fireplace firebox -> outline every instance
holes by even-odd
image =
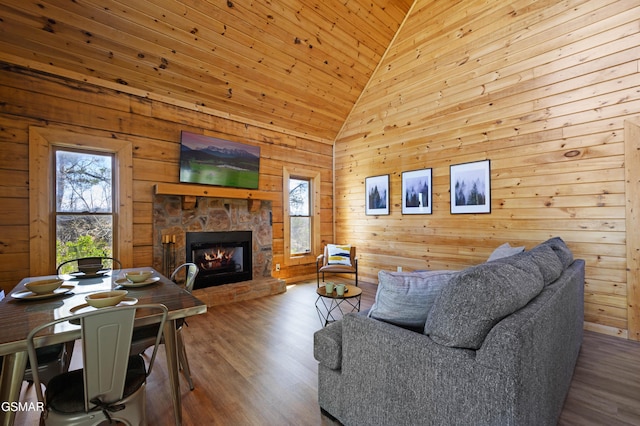
[[[228,232],[187,232],[186,237],[186,261],[195,263],[200,270],[194,285],[194,289],[204,288],[224,284],[252,280],[252,231],[230,231]]]

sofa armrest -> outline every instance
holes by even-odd
[[[403,419],[402,424],[428,424],[436,419],[449,419],[451,424],[509,424],[507,409],[513,403],[514,381],[505,375],[497,368],[488,368],[476,362],[476,351],[442,346],[433,341],[429,336],[402,328],[377,320],[354,314],[347,314],[342,321],[342,362],[340,386],[337,391],[343,396],[337,417],[345,424],[398,424],[397,419]],[[479,401],[491,409],[481,414],[476,410]],[[425,407],[429,407],[429,415],[425,418]],[[327,392],[324,388],[318,392]]]
[[[314,358],[324,366],[333,370],[338,370],[341,368],[342,360],[342,321],[337,321],[314,333]]]

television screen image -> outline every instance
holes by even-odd
[[[180,169],[180,182],[253,189],[257,189],[259,182],[260,147],[182,131],[181,136]]]

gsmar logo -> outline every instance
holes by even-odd
[[[5,401],[0,404],[0,408],[3,412],[7,412],[12,411],[12,412],[23,411],[44,411],[44,402],[7,402]]]

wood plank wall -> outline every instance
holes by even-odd
[[[313,274],[316,265],[283,267],[282,167],[285,163],[290,171],[300,168],[321,173],[322,241],[331,241],[333,232],[332,179],[332,142],[312,139],[249,125],[95,86],[3,64],[0,68],[0,211],[0,288],[8,292],[24,277],[29,275],[28,126],[44,126],[72,130],[79,133],[130,141],[133,146],[133,218],[134,266],[150,265],[152,260],[152,208],[153,186],[157,183],[178,183],[178,171],[180,131],[183,130],[261,146],[261,160],[259,189],[279,194],[277,201],[273,201],[273,263],[281,263],[281,272],[272,271],[274,277],[285,278]]]
[[[336,240],[357,245],[362,279],[376,282],[379,269],[459,269],[485,261],[495,247],[505,242],[531,247],[553,236],[562,236],[577,257],[586,260],[585,312],[587,329],[637,340],[639,324],[629,324],[627,307],[640,301],[627,301],[626,238],[637,238],[637,231],[625,227],[624,122],[640,115],[640,7],[636,1],[538,0],[445,2],[434,0],[418,0],[338,137],[335,150]],[[450,215],[449,169],[452,164],[491,159],[491,214]],[[423,168],[433,168],[433,215],[401,215],[401,172]],[[364,178],[383,174],[391,175],[391,210],[389,216],[364,216]]]
[[[151,200],[153,183],[177,181],[179,130],[189,130],[262,146],[261,190],[281,193],[282,166],[313,168],[322,174],[322,241],[350,242],[358,246],[362,279],[376,283],[379,269],[459,269],[484,261],[494,248],[505,241],[531,248],[540,241],[559,234],[577,255],[587,261],[585,308],[588,329],[638,340],[640,325],[626,306],[637,308],[639,300],[628,300],[628,294],[640,295],[627,276],[627,242],[638,236],[625,222],[625,122],[640,116],[639,62],[640,54],[640,9],[633,0],[537,0],[465,0],[457,2],[418,0],[343,128],[335,144],[335,211],[333,206],[332,153],[331,141],[308,139],[296,133],[253,122],[247,124],[216,117],[182,107],[6,65],[0,71],[0,287],[9,291],[28,271],[28,126],[49,126],[128,140],[134,145],[134,246],[136,266],[148,264],[151,258]],[[491,159],[492,214],[451,216],[449,212],[449,165]],[[429,167],[433,169],[433,215],[403,216],[400,210],[401,172]],[[391,175],[391,212],[390,216],[364,216],[364,177],[381,174]],[[282,254],[282,204],[274,202],[274,263],[284,264]],[[278,277],[287,278],[311,274],[309,267],[283,268]]]

